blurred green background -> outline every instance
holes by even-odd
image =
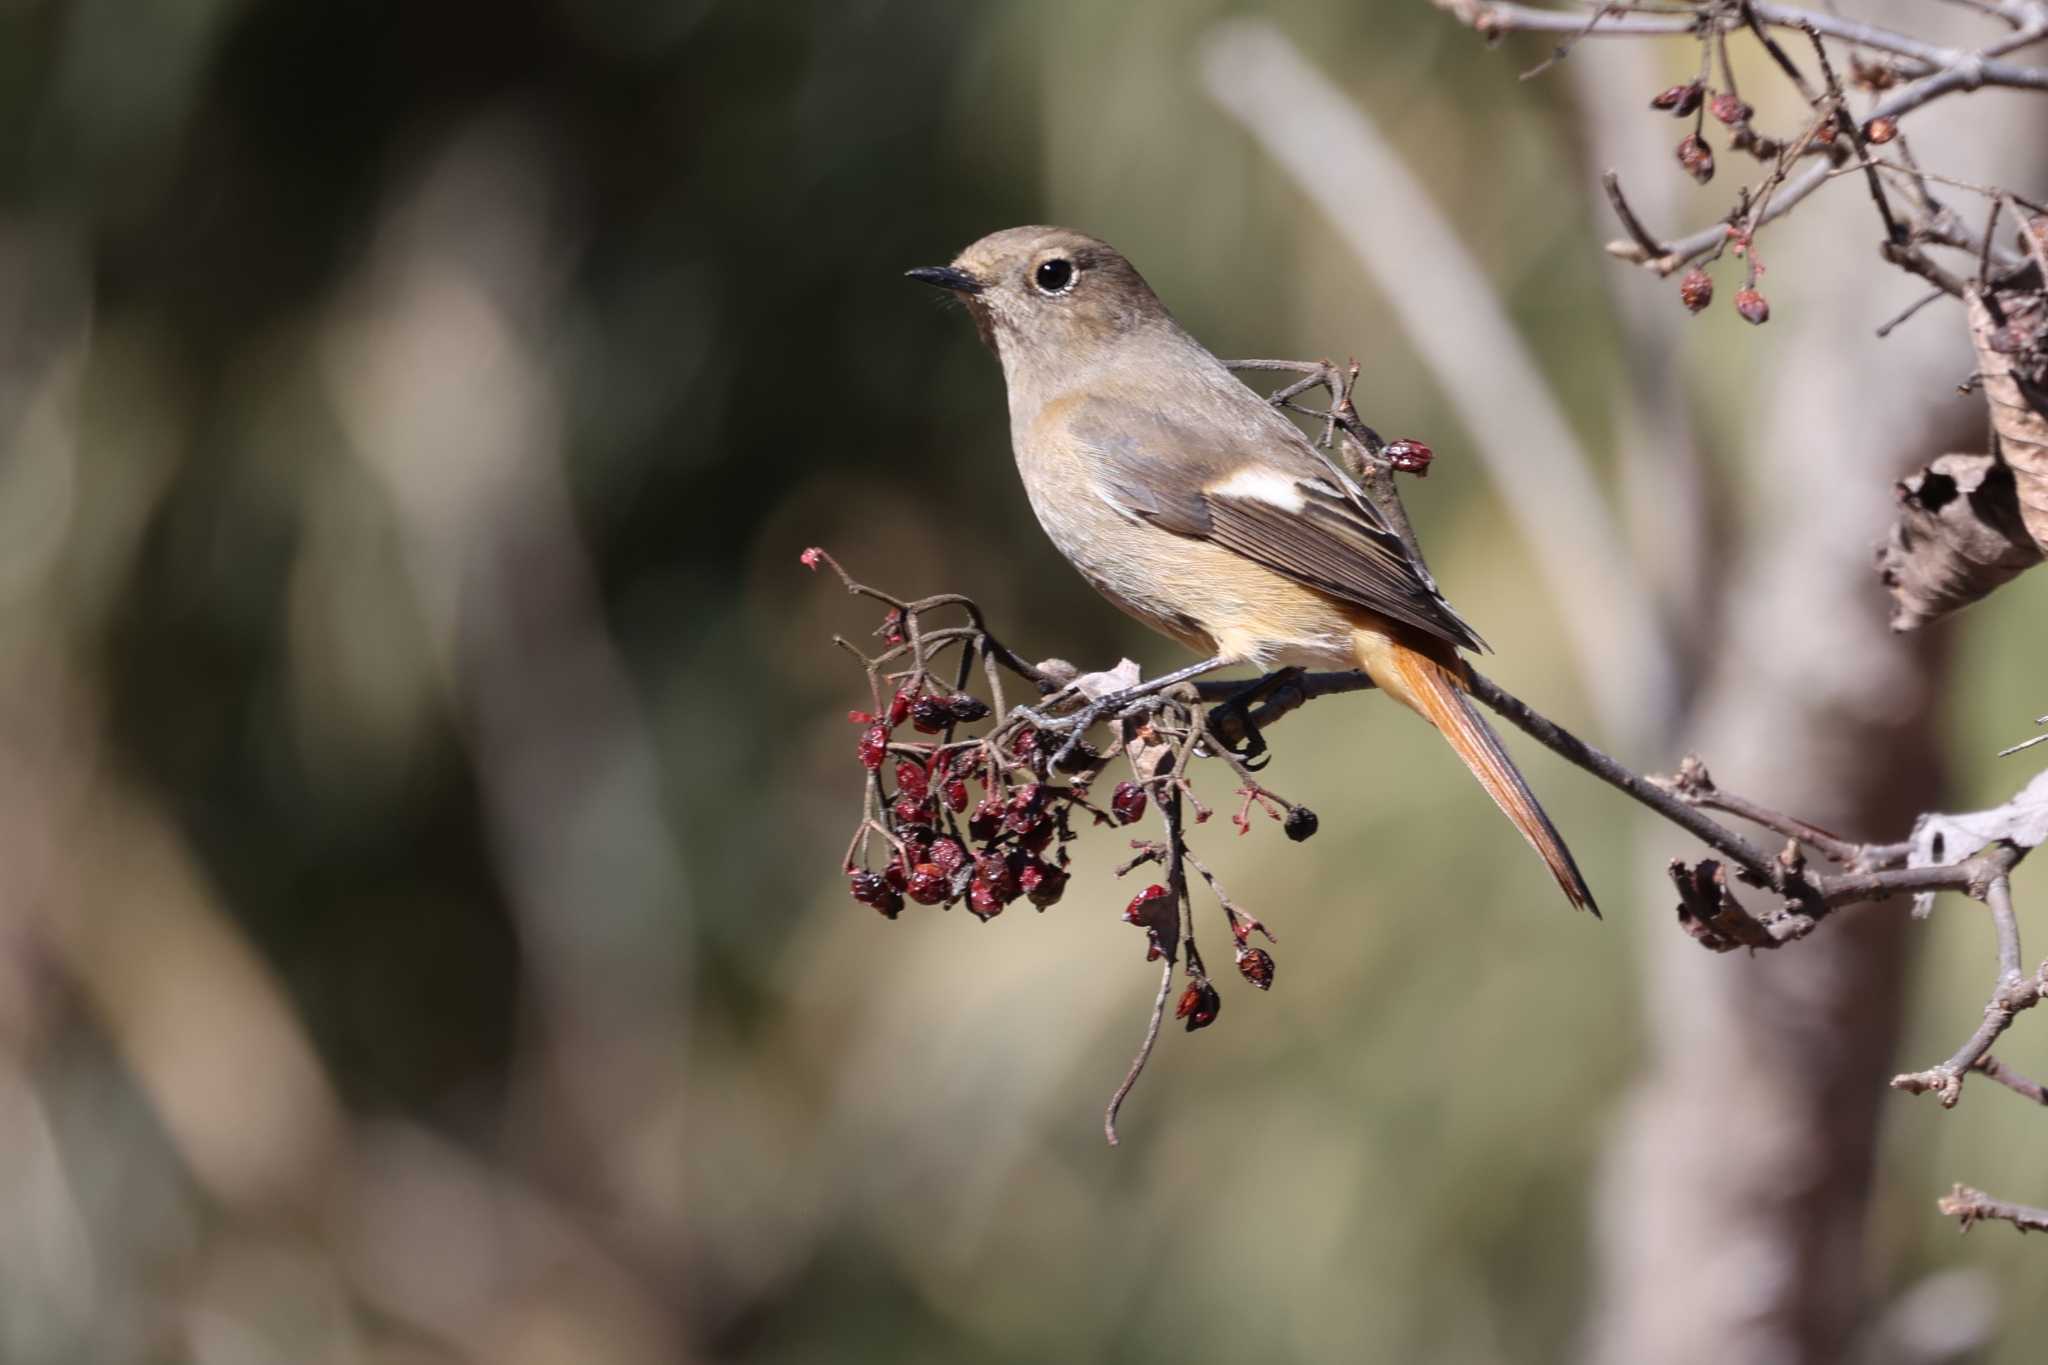
[[[1409,500],[1440,580],[1499,650],[1488,671],[1569,725],[1592,726],[1557,613],[1445,401],[1328,225],[1199,87],[1194,49],[1224,3],[437,3],[13,0],[0,14],[0,1234],[0,1360],[19,1361],[1559,1360],[1576,1352],[1593,1294],[1587,1185],[1639,1052],[1638,940],[1673,930],[1646,868],[1685,849],[1546,754],[1527,766],[1609,910],[1604,926],[1574,916],[1432,735],[1367,695],[1319,704],[1281,730],[1271,781],[1323,814],[1314,843],[1207,833],[1223,881],[1280,933],[1275,991],[1230,990],[1217,1028],[1166,1037],[1109,1150],[1097,1126],[1154,990],[1099,837],[1056,910],[884,920],[847,899],[838,864],[860,791],[845,714],[863,689],[829,638],[873,621],[796,555],[819,543],[878,586],[972,594],[1027,657],[1180,661],[1096,599],[1043,541],[1014,485],[998,370],[960,314],[899,277],[1002,225],[1060,221],[1114,240],[1218,353],[1359,356],[1361,408],[1384,433],[1428,438],[1442,458]],[[1610,453],[1619,338],[1569,83],[1532,81],[1427,5],[1301,0],[1265,9],[1382,127],[1453,218],[1591,448]],[[1997,1228],[1958,1242],[1930,1203],[1952,1178],[2039,1200],[2043,1121],[1985,1086],[1956,1115],[1892,1097],[1867,1272],[1881,1304],[1938,1271],[1975,1270],[2004,1362],[2048,1330],[2048,1260]],[[2000,800],[2025,774],[1987,759],[2042,708],[2038,584],[2024,581],[1956,629],[1949,805]],[[1986,927],[1963,911],[1915,927],[1907,1055],[1945,1055],[1973,1019],[1990,971]],[[1691,334],[1706,393],[1731,383],[1754,339],[1723,309]],[[2001,1055],[2038,1074],[2048,1046],[2023,1027]],[[1733,480],[1732,435],[1707,416],[1709,465]]]

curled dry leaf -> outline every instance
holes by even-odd
[[[2013,474],[2021,518],[2037,546],[2048,550],[2048,293],[2036,291],[2001,291],[1988,298],[1974,291],[1966,299],[1969,327],[1998,450]]]
[[[1900,514],[1876,556],[1882,579],[1894,598],[1891,626],[1897,632],[1917,628],[1971,604],[2041,560],[2042,554],[2022,523],[2013,470],[1993,455],[1945,454],[1896,485]]]

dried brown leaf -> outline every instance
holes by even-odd
[[[2042,553],[2023,524],[2014,471],[1993,455],[1945,454],[1895,486],[1901,511],[1877,557],[1882,579],[1894,598],[1891,628],[1902,631],[1929,623],[1974,602],[2041,560]]]
[[[2001,456],[2013,471],[2021,517],[2037,546],[2048,549],[2048,386],[2048,301],[2040,291],[2004,291],[1987,298],[1974,290],[1966,299],[1969,326],[1985,398]]]

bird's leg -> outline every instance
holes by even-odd
[[[1055,718],[1046,717],[1027,709],[1021,712],[1042,729],[1067,733],[1068,737],[1052,760],[1055,766],[1072,750],[1086,732],[1101,720],[1115,716],[1134,703],[1159,694],[1168,688],[1226,666],[1234,661],[1218,656],[1094,700],[1076,712]]]
[[[1263,767],[1266,760],[1267,745],[1249,713],[1250,707],[1285,687],[1296,684],[1306,671],[1298,666],[1288,666],[1270,672],[1235,692],[1212,709],[1209,720],[1210,731],[1220,739],[1229,727],[1227,722],[1234,720],[1241,735],[1241,748],[1234,744],[1228,746],[1248,770],[1255,771]],[[1220,729],[1217,723],[1220,718],[1227,723]]]

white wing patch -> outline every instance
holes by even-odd
[[[1238,470],[1206,490],[1212,495],[1262,502],[1292,512],[1301,512],[1306,504],[1305,495],[1294,477],[1271,469],[1249,466]]]

